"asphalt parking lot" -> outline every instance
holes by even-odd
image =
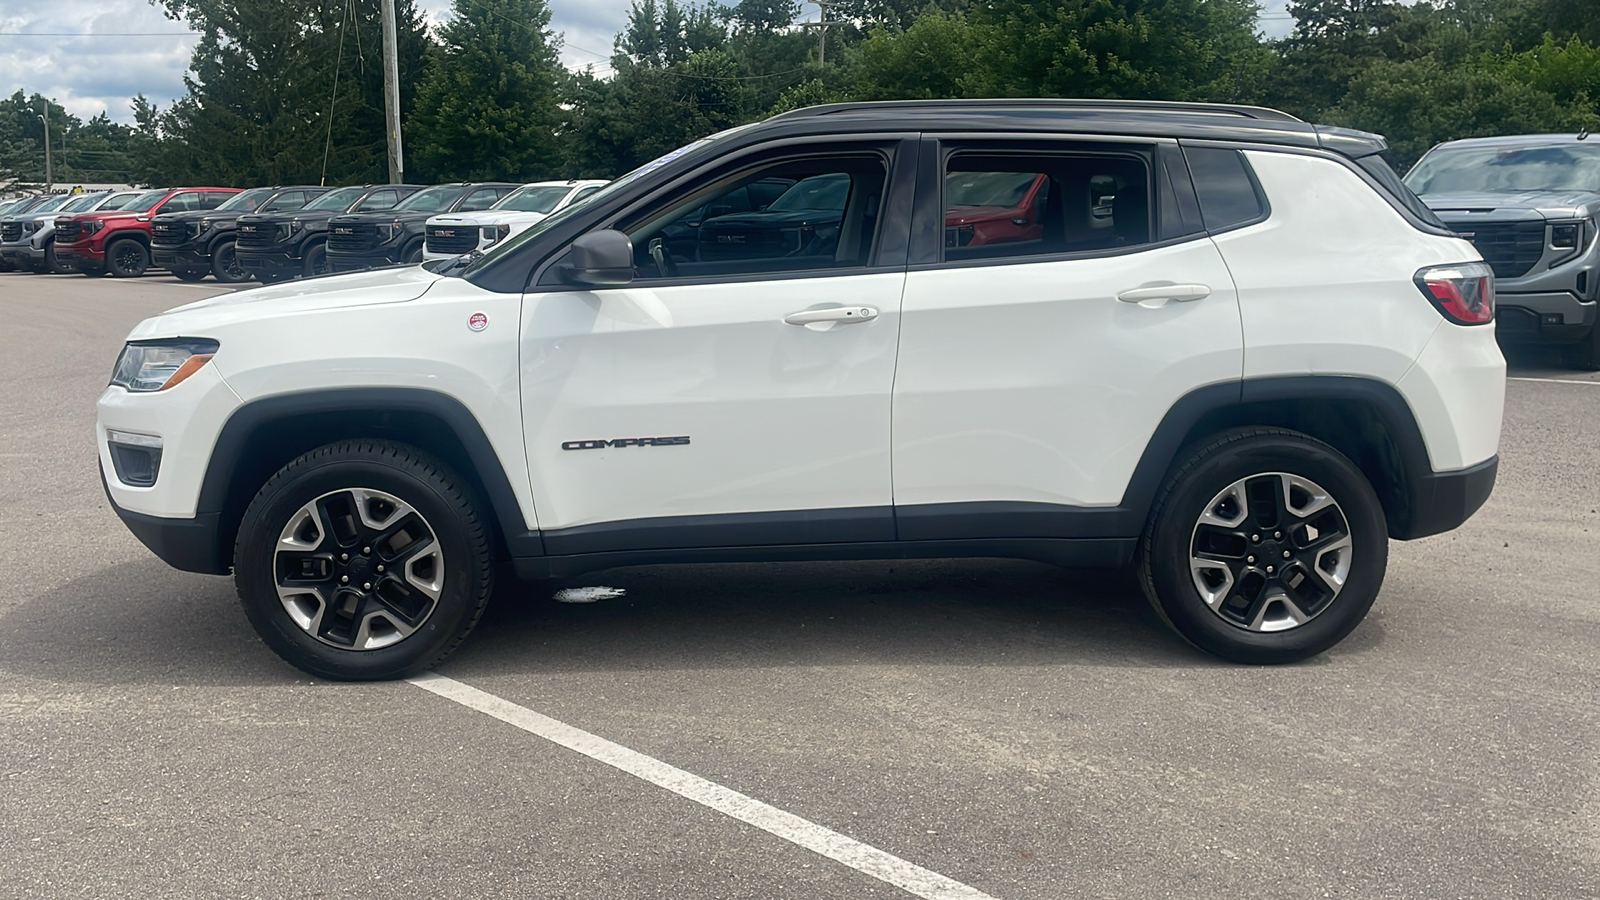
[[[645,755],[659,778],[641,778],[412,683],[335,684],[312,681],[279,661],[250,631],[228,580],[170,571],[121,528],[101,494],[92,442],[93,405],[127,329],[146,315],[220,290],[157,276],[134,281],[0,274],[5,374],[0,414],[0,897],[897,898],[917,895],[862,871],[886,866],[933,898],[1600,898],[1600,377],[1559,370],[1542,353],[1516,357],[1508,390],[1500,481],[1488,505],[1459,532],[1393,547],[1388,582],[1369,619],[1336,650],[1295,667],[1247,668],[1214,661],[1170,634],[1123,577],[1005,561],[660,567],[599,572],[580,583],[626,588],[626,597],[583,605],[553,603],[548,591],[503,584],[483,625],[440,674],[520,708]],[[678,769],[767,805],[752,818],[798,817],[786,838],[661,787]],[[805,837],[831,834],[861,841],[829,857],[805,848]]]

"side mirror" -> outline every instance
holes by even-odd
[[[583,235],[574,240],[569,250],[569,263],[563,274],[567,282],[593,287],[618,286],[630,283],[633,279],[633,247],[627,235],[612,229],[601,229]]]

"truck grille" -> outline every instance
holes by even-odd
[[[1518,278],[1528,273],[1543,256],[1545,241],[1545,226],[1543,222],[1520,223],[1474,223],[1470,226],[1460,226],[1471,230],[1464,232],[1491,267],[1496,277],[1502,279]]]
[[[188,223],[180,222],[164,222],[158,221],[152,224],[152,243],[159,245],[176,245],[184,243],[190,237],[190,231]]]
[[[336,224],[330,226],[327,247],[330,252],[356,253],[366,251],[377,244],[375,226],[368,224]]]
[[[65,219],[57,219],[55,231],[57,245],[77,242],[81,235],[81,224],[75,220]]]
[[[267,223],[242,222],[237,226],[236,237],[236,247],[267,247],[276,242],[278,234],[278,225]]]
[[[475,226],[458,226],[443,225],[426,227],[426,245],[428,250],[435,253],[458,254],[469,252],[477,247],[479,242],[479,228]]]
[[[21,222],[15,221],[9,221],[0,226],[0,242],[16,242],[21,240],[23,231]]]

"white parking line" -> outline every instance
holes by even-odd
[[[1508,381],[1573,384],[1600,385],[1600,381],[1571,379],[1507,376]]]
[[[620,770],[890,884],[926,900],[996,900],[988,894],[738,792],[450,678],[430,673],[409,679],[412,684]]]

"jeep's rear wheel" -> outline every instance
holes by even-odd
[[[1303,434],[1275,429],[1232,431],[1206,443],[1177,469],[1153,512],[1142,542],[1142,582],[1154,607],[1182,636],[1204,650],[1237,662],[1260,664],[1293,662],[1323,652],[1347,636],[1364,618],[1382,585],[1387,559],[1387,527],[1381,505],[1363,473],[1335,449]]]
[[[310,674],[337,680],[370,680],[402,677],[438,664],[463,641],[484,612],[492,586],[492,555],[487,528],[477,513],[464,481],[440,462],[410,446],[389,441],[351,440],[324,446],[289,463],[266,483],[245,512],[235,549],[235,584],[248,617],[265,642],[285,660]]]

